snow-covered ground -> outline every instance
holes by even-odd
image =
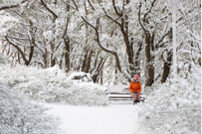
[[[138,123],[138,106],[130,105],[119,105],[99,106],[95,107],[91,106],[92,107],[86,106],[74,106],[70,105],[52,104],[44,104],[47,106],[52,108],[48,111],[48,113],[53,115],[59,117],[61,121],[61,125],[60,127],[63,134],[147,134],[145,130],[141,129]]]

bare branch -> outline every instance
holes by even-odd
[[[0,11],[3,10],[13,8],[19,7],[19,6],[27,1],[28,0],[24,0],[18,4],[12,5],[5,5],[0,7]]]
[[[69,22],[69,17],[67,17],[66,24],[64,32],[62,36],[63,39],[67,33],[68,26]]]
[[[19,38],[11,36],[10,37],[16,40],[29,41],[31,40],[24,38]]]
[[[52,11],[43,0],[40,0],[42,5],[53,15],[54,19],[58,18],[59,17],[55,14],[56,13]]]
[[[119,58],[116,52],[108,49],[103,46],[100,41],[100,37],[98,29],[99,30],[98,28],[100,27],[98,27],[100,22],[99,17],[96,22],[96,26],[97,26],[95,30],[96,35],[97,39],[97,42],[100,48],[104,50],[106,52],[111,54],[115,56],[116,61],[116,65],[119,71],[122,72],[122,70],[120,64]]]
[[[77,11],[79,11],[79,9],[75,1],[76,0],[72,0],[72,1],[74,4]]]
[[[71,4],[64,0],[61,1],[63,2],[68,6],[69,6],[74,9],[76,10],[76,8],[71,5],[69,5]]]
[[[159,44],[162,43],[165,37],[171,34],[172,30],[172,28],[170,28],[167,33],[164,34],[161,38],[156,45],[156,49],[160,48],[159,47]]]
[[[95,10],[95,9],[91,2],[89,1],[91,0],[87,0],[92,9]]]
[[[9,40],[7,36],[5,37],[7,42],[16,48],[21,55],[24,61],[27,62],[27,60],[24,53],[23,52],[19,47]]]
[[[109,15],[108,14],[103,6],[102,6],[100,1],[98,1],[100,6],[102,7],[103,12],[104,12],[106,17],[107,17],[118,25],[121,26],[121,23],[117,21],[121,16],[120,16],[116,19],[113,18]]]
[[[142,28],[145,33],[146,35],[147,33],[147,31],[143,25],[141,21],[141,9],[142,3],[140,3],[139,6],[138,18],[139,24],[140,24]]]
[[[146,17],[151,11],[154,6],[154,4],[156,1],[157,0],[153,0],[152,4],[151,2],[151,7],[150,8],[144,15],[144,20]]]
[[[112,4],[115,11],[117,15],[121,17],[123,14],[118,12],[115,2],[115,0],[112,0]]]
[[[96,27],[91,24],[82,16],[81,18],[91,27],[94,29],[96,29]]]
[[[104,11],[105,13],[106,18],[107,17],[118,25],[121,26],[122,26],[120,22],[117,21],[117,18],[116,20],[112,18],[112,17],[108,15],[106,11]]]
[[[120,64],[119,58],[116,52],[108,49],[103,46],[100,41],[99,28],[100,24],[100,20],[101,19],[97,18],[96,23],[96,27],[91,24],[83,17],[81,18],[91,27],[95,30],[95,32],[97,39],[98,46],[104,51],[111,54],[115,56],[116,62],[117,67],[120,72],[122,72],[122,70]]]

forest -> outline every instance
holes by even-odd
[[[65,77],[78,72],[84,75],[74,79],[91,79],[93,83],[85,86],[86,88],[93,89],[93,84],[99,85],[105,88],[110,85],[129,85],[134,75],[139,75],[143,88],[143,92],[147,97],[144,103],[140,107],[140,119],[143,124],[160,133],[164,132],[173,133],[188,133],[193,132],[200,133],[201,101],[201,0],[0,0],[0,84],[8,85],[17,90],[21,91],[29,96],[33,97],[37,90],[35,98],[42,100],[45,98],[51,102],[59,102],[65,100],[64,102],[72,104],[97,104],[106,103],[103,92],[99,91],[102,87],[98,87],[95,91],[89,91],[89,93],[99,92],[102,96],[96,95],[93,99],[99,98],[100,102],[87,101],[83,102],[70,98],[66,92],[65,86],[71,90],[74,84]],[[47,93],[46,95],[38,94],[39,90],[35,87],[42,78],[47,83],[42,86],[42,83],[37,86]],[[15,86],[24,80],[31,81],[29,92],[26,84],[15,88]],[[42,87],[48,85],[48,75],[56,83],[53,87],[47,86],[48,89]],[[53,95],[59,98],[49,98]],[[170,125],[161,125],[165,122]],[[54,93],[46,91],[49,89]],[[87,95],[87,99],[92,99]],[[172,119],[167,119],[168,115]],[[58,87],[62,86],[61,91]],[[83,89],[83,87],[78,87],[79,89]],[[0,118],[1,116],[1,107],[0,109]],[[80,95],[83,93],[76,92]]]
[[[195,0],[180,1],[180,3],[176,1],[165,2],[159,0],[147,1],[136,0],[117,1],[113,0],[109,2],[104,0],[84,1],[78,1],[72,0],[68,1],[62,0],[32,0],[14,1],[4,0],[0,10],[2,11],[1,16],[3,20],[1,27],[2,33],[1,52],[11,57],[13,66],[17,63],[29,66],[38,66],[42,68],[46,68],[58,65],[67,72],[74,71],[83,71],[92,75],[94,82],[99,83],[104,83],[108,78],[113,76],[114,82],[120,76],[128,82],[134,74],[143,74],[146,86],[150,86],[154,83],[159,81],[163,84],[169,76],[173,59],[177,60],[179,67],[175,66],[178,71],[184,71],[184,68],[179,66],[183,63],[190,68],[194,65],[201,66],[200,51],[200,1]]]

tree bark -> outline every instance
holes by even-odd
[[[154,73],[153,58],[151,55],[151,47],[153,51],[154,47],[153,46],[154,37],[154,33],[152,33],[152,37],[148,30],[146,30],[141,21],[141,5],[142,7],[141,2],[139,6],[138,19],[139,23],[142,28],[144,32],[145,44],[146,44],[145,47],[146,64],[146,72],[145,77],[147,78],[146,82],[146,86],[151,86],[153,84],[154,80]]]
[[[93,52],[91,49],[90,51],[87,58],[85,67],[84,72],[88,73],[90,69],[90,66]]]
[[[21,55],[25,65],[28,66],[30,63],[32,59],[34,51],[34,45],[32,45],[30,46],[30,50],[29,54],[28,59],[27,59],[25,54],[18,45],[15,44],[9,40],[7,36],[5,37],[7,41],[7,42],[17,49],[20,54]]]
[[[169,75],[171,66],[172,57],[172,53],[173,52],[169,51],[167,57],[167,61],[164,61],[163,75],[162,76],[161,83],[164,83]]]
[[[66,72],[69,72],[70,68],[70,47],[69,42],[70,44],[69,40],[67,40],[69,41],[65,40],[65,64],[66,70],[65,68]]]

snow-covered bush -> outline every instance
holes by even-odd
[[[17,18],[13,17],[10,13],[4,11],[0,11],[0,39],[3,35],[4,37],[10,29],[17,27],[18,22],[19,22]]]
[[[17,97],[16,96],[12,91],[10,91],[9,87],[4,85],[0,84],[0,134],[55,134],[58,132],[56,120],[45,112],[47,109],[39,105],[33,104]]]
[[[8,57],[1,55],[0,56],[0,64],[6,64],[11,63],[11,62]]]
[[[106,88],[102,86],[95,84],[91,82],[84,82],[70,79],[73,77],[68,77],[65,72],[61,70],[56,66],[52,68],[44,69],[39,69],[35,67],[29,67],[21,66],[17,65],[16,67],[12,68],[8,65],[3,65],[0,69],[0,82],[7,84],[13,87],[14,91],[16,91],[24,95],[25,94],[31,98],[40,100],[48,102],[60,102],[72,104],[77,104],[100,105],[104,105],[108,104],[108,98],[106,94]]]
[[[69,76],[72,80],[76,80],[84,82],[92,82],[93,81],[90,74],[89,73],[81,72],[73,72],[75,73],[71,73]]]
[[[146,90],[151,90],[150,94],[143,104],[142,102],[140,106],[140,111],[139,116],[140,114],[141,123],[147,126],[156,133],[160,134],[164,133],[165,134],[199,134],[201,126],[201,103],[200,99],[201,91],[200,67],[195,67],[188,71],[180,74],[182,75],[177,75],[177,79],[169,79],[166,83],[162,84],[156,84]]]

